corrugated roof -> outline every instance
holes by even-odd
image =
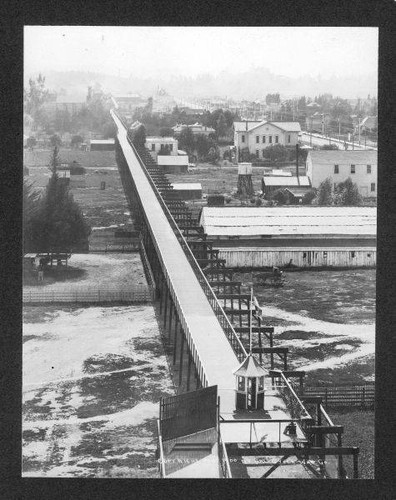
[[[337,235],[376,236],[376,207],[306,207],[294,206],[287,207],[204,207],[201,214],[200,223],[203,227],[206,234],[210,236],[259,236],[263,235],[278,236],[321,235],[326,236]]]
[[[264,176],[263,179],[264,185],[273,187],[278,186],[284,186],[282,187],[288,186],[293,187],[304,186],[308,187],[311,185],[309,177],[305,176],[299,176],[299,178],[295,177],[270,176]]]
[[[181,156],[173,155],[159,155],[157,158],[157,162],[159,166],[173,166],[171,165],[179,166],[188,165],[188,156],[186,155],[179,155]]]
[[[313,150],[308,153],[307,162],[310,157],[314,165],[332,165],[336,164],[341,165],[349,165],[353,164],[357,165],[362,164],[364,165],[369,164],[377,164],[377,151],[369,150]]]
[[[172,183],[173,189],[176,190],[202,190],[202,186],[201,183]]]

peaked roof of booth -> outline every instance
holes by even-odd
[[[266,372],[254,357],[252,353],[250,353],[241,364],[238,369],[233,372],[235,376],[252,377],[258,377],[265,376]]]

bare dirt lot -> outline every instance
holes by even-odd
[[[174,393],[159,333],[153,306],[130,306],[77,308],[52,306],[24,308],[23,351],[23,477],[159,477],[155,453],[157,444],[156,427],[160,398]]]

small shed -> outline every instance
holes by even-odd
[[[179,199],[183,200],[200,199],[202,198],[202,187],[201,183],[172,183],[173,191],[179,193]]]
[[[157,155],[157,162],[158,166],[162,169],[164,173],[187,173],[188,169],[189,160],[187,155],[175,156],[177,155]]]
[[[115,139],[91,139],[90,144],[90,150],[93,151],[114,151],[115,149]]]
[[[294,188],[292,189],[298,188],[299,190],[303,190],[307,191],[311,189],[311,184],[310,180],[308,176],[268,176],[263,176],[262,181],[262,190],[265,196],[279,189]]]

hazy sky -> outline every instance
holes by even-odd
[[[336,76],[362,75],[377,72],[378,44],[378,28],[354,27],[197,27],[118,27],[84,26],[26,26],[24,32],[25,73],[52,70],[80,70],[127,76],[134,73],[140,76],[154,77],[160,74],[166,77],[175,74],[194,76],[203,73],[217,73],[226,69],[236,73],[256,67],[265,67],[276,74],[294,77],[307,75],[327,77]]]

